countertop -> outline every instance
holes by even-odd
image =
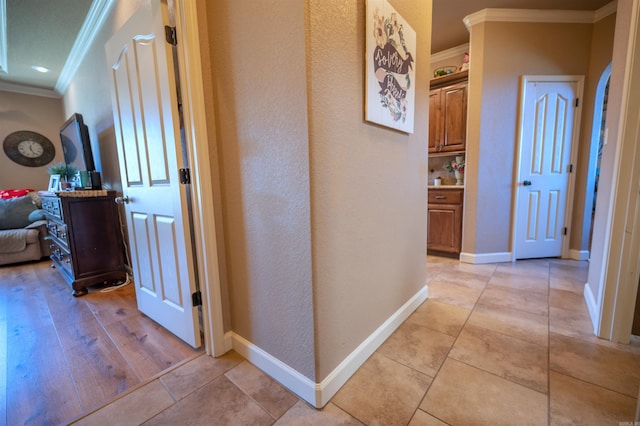
[[[441,185],[437,186],[433,185],[428,185],[428,189],[464,189],[464,185]]]

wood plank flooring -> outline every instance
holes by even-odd
[[[165,370],[201,353],[183,342],[137,310],[133,284],[104,294],[99,287],[92,287],[86,296],[74,298],[69,287],[56,270],[50,267],[51,262],[46,260],[16,265],[0,266],[0,425],[43,424],[65,424],[77,417],[111,401],[118,395],[145,382]]]

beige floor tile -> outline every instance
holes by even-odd
[[[440,276],[428,283],[429,299],[439,302],[459,306],[463,308],[471,310],[482,293],[481,289],[470,288],[466,286],[441,280]]]
[[[560,277],[585,283],[587,280],[589,265],[589,261],[578,261],[566,259],[553,259],[549,261],[550,269],[550,275],[553,277]]]
[[[606,425],[619,425],[625,422],[633,423],[636,404],[636,399],[552,371],[550,375],[550,425],[591,425],[595,426]]]
[[[497,270],[490,279],[488,284],[488,288],[495,287],[493,286],[522,290],[547,295],[549,290],[549,280],[548,276],[540,276],[535,274],[531,275],[508,273],[498,270]]]
[[[139,425],[171,406],[175,401],[159,380],[154,380],[148,384],[120,398],[89,415],[77,421],[74,425],[88,426],[93,425],[97,426],[110,425]]]
[[[218,358],[214,358],[204,354],[166,374],[160,379],[174,397],[179,400],[220,376],[245,360],[235,352],[232,351]]]
[[[595,338],[593,325],[587,311],[579,312],[576,310],[568,310],[555,307],[550,307],[549,316],[549,331],[555,333],[571,337],[591,339]]]
[[[408,426],[447,426],[447,423],[443,422],[429,414],[421,410],[417,410],[410,422]]]
[[[467,324],[487,329],[511,336],[521,340],[543,346],[548,346],[548,320],[547,316],[522,311],[509,308],[484,304],[480,302],[476,306],[469,318]]]
[[[299,399],[270,377],[265,374],[249,362],[245,361],[225,373],[226,377],[263,407],[274,419],[280,418],[283,414],[297,403]]]
[[[522,260],[515,262],[502,263],[496,266],[496,273],[505,274],[516,276],[521,276],[543,278],[548,278],[549,274],[550,266],[549,260],[545,259],[531,259],[529,260]]]
[[[588,315],[588,309],[583,295],[571,291],[556,289],[551,289],[549,296],[549,306],[551,307],[558,308]]]
[[[546,347],[519,340],[509,336],[473,326],[466,325],[449,353],[449,357],[474,366],[543,393],[547,393],[548,367],[548,351]]]
[[[219,425],[271,425],[275,420],[255,402],[239,389],[225,377],[221,376],[194,392],[148,421],[144,425],[177,425],[181,424],[206,425],[214,424]]]
[[[395,425],[407,425],[432,381],[430,377],[407,367],[378,354],[374,353],[337,393],[331,401],[336,405],[356,418],[366,424]]]
[[[478,300],[482,303],[514,309],[541,315],[548,315],[548,297],[542,294],[519,290],[496,287],[487,287]]]
[[[474,273],[448,270],[447,271],[443,271],[431,282],[442,282],[459,285],[478,290],[483,290],[486,286],[489,280],[489,277]]]
[[[549,285],[550,289],[562,290],[571,292],[579,295],[583,295],[584,293],[585,282],[576,280],[570,279],[563,277],[550,276],[549,281]]]
[[[434,377],[447,355],[456,338],[424,327],[408,321],[407,321],[397,329],[376,352],[409,367],[417,370],[429,376]]]
[[[330,402],[323,409],[318,410],[302,401],[300,401],[281,418],[275,424],[275,426],[297,426],[301,425],[308,426],[361,426],[363,424]]]
[[[439,302],[428,298],[407,320],[411,322],[454,337],[458,335],[461,330],[471,311],[468,309],[453,305]]]
[[[551,333],[550,338],[550,369],[624,394],[636,398],[640,384],[640,355],[615,349],[573,338]]]
[[[447,359],[420,406],[421,409],[449,424],[457,425],[547,425],[548,401],[546,395],[460,362],[451,359]]]
[[[487,281],[489,277],[493,274],[499,264],[472,264],[457,262],[457,263],[450,265],[450,271],[458,273],[469,273],[484,278],[484,281]]]

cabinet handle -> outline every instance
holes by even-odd
[[[445,199],[448,197],[440,195],[436,195],[435,198],[436,199]]]

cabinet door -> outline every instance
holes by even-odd
[[[441,112],[442,116],[441,120],[443,129],[443,138],[442,145],[440,149],[441,152],[457,151],[461,151],[465,149],[466,139],[467,103],[467,83],[461,83],[456,85],[448,87],[442,89],[441,100]]]
[[[428,225],[427,248],[429,250],[454,253],[459,253],[461,246],[462,205],[436,204],[429,204],[428,209]]]
[[[428,149],[429,153],[433,153],[438,152],[440,145],[442,145],[442,130],[441,97],[441,89],[435,89],[430,91],[429,104],[429,142]]]

